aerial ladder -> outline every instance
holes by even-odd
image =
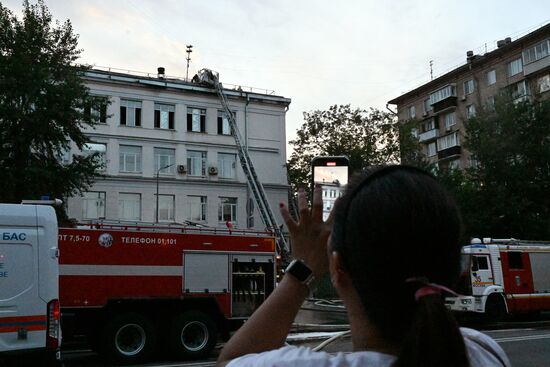
[[[236,123],[234,115],[230,109],[227,97],[224,92],[222,83],[219,82],[219,74],[209,69],[201,69],[195,76],[192,81],[196,83],[207,85],[213,87],[216,91],[218,95],[225,114],[230,124],[232,134],[235,140],[241,165],[250,187],[255,201],[259,209],[260,214],[264,223],[267,228],[273,231],[277,238],[277,251],[279,255],[283,256],[289,249],[281,229],[276,222],[262,184],[258,178],[254,166],[246,148],[243,145],[243,141]]]

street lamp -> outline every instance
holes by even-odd
[[[159,174],[161,170],[174,166],[174,164],[170,164],[159,168],[156,173],[156,222],[154,223],[158,223],[159,221]]]

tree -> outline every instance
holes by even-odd
[[[353,109],[348,105],[335,105],[324,111],[304,112],[304,123],[297,133],[297,139],[290,141],[294,150],[288,162],[289,179],[294,189],[300,186],[307,187],[311,178],[311,160],[317,155],[328,155],[332,156],[345,155],[350,159],[350,174],[357,171],[359,172],[369,166],[399,161],[400,154],[399,147],[399,128],[393,114],[375,109],[366,110],[358,109]]]
[[[82,51],[76,47],[78,36],[73,34],[73,29],[69,19],[63,23],[53,22],[52,16],[42,0],[32,6],[27,0],[23,4],[23,15],[20,20],[9,10],[0,4],[0,165],[3,177],[0,201],[17,203],[24,199],[35,199],[44,196],[67,198],[89,187],[101,164],[96,155],[75,155],[69,164],[60,164],[60,158],[69,148],[71,140],[81,151],[88,141],[82,130],[87,126],[94,126],[98,119],[97,111],[104,110],[106,100],[90,95],[81,77],[89,67],[75,64]],[[61,210],[62,217],[66,214]]]
[[[496,99],[495,108],[485,108],[475,117],[466,122],[466,139],[465,146],[471,154],[474,162],[473,166],[460,173],[448,173],[441,175],[446,186],[455,193],[463,214],[467,235],[473,237],[490,237],[536,239],[550,239],[550,101],[515,101],[507,94]]]
[[[363,171],[371,166],[402,162],[419,166],[423,166],[427,164],[420,151],[418,139],[411,133],[417,123],[413,120],[404,124],[399,124],[393,113],[372,109],[352,109],[350,105],[334,105],[325,111],[304,112],[304,123],[298,131],[296,139],[290,142],[294,149],[287,164],[291,189],[295,193],[298,187],[308,188],[311,178],[311,162],[314,157],[320,155],[326,155],[335,156],[344,155],[348,157],[350,162],[350,174]],[[328,276],[324,277],[319,283],[315,296],[322,298],[333,298],[337,296]],[[289,203],[292,209],[292,200]]]

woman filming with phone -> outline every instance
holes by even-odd
[[[320,188],[315,187],[311,211],[308,207],[304,190],[298,193],[299,222],[292,220],[285,206],[281,204],[281,212],[291,234],[294,259],[279,286],[225,346],[218,359],[219,365],[238,366],[331,366],[386,366],[463,367],[510,366],[508,359],[498,344],[489,337],[472,329],[460,328],[444,305],[443,297],[447,294],[459,275],[461,221],[455,202],[431,175],[417,168],[395,165],[377,169],[349,186],[326,222],[322,220],[323,205]],[[327,272],[346,307],[351,329],[352,353],[334,355],[301,347],[284,346],[288,332],[301,305],[310,292],[310,286]]]

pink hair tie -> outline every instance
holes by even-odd
[[[416,282],[420,283],[424,285],[415,292],[415,300],[417,301],[421,298],[425,296],[432,295],[436,294],[439,295],[445,292],[458,297],[458,294],[452,290],[444,286],[438,284],[432,283],[427,283],[426,278],[410,278],[405,281],[408,283],[412,282]]]

